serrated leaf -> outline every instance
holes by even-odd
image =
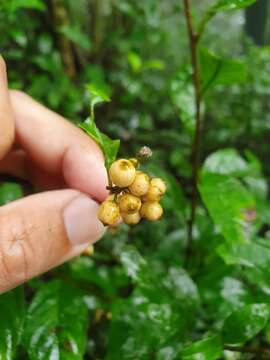
[[[0,206],[6,204],[10,202],[18,199],[22,197],[23,195],[22,187],[19,184],[10,182],[5,182],[0,185]]]
[[[229,59],[219,57],[205,48],[200,48],[199,54],[199,58],[201,70],[202,78],[201,76],[202,84],[202,94],[205,94],[206,91],[213,86],[218,85],[231,85],[236,83],[240,83],[245,81],[247,77],[247,68],[245,64],[239,60]]]
[[[249,6],[256,2],[258,0],[219,0],[211,7],[209,12],[213,12],[215,13],[221,11],[236,10],[244,8]]]
[[[250,211],[254,211],[255,207],[255,202],[251,194],[240,181],[231,177],[223,175],[207,173],[203,175],[199,186],[199,190],[203,201],[209,212],[212,219],[228,243],[241,243],[246,242],[249,238],[249,229],[250,221],[248,215]]]
[[[74,288],[69,284],[65,284],[59,281],[52,281],[43,286],[36,294],[28,310],[27,315],[26,327],[24,334],[24,345],[30,360],[67,359],[82,360],[85,350],[87,331],[87,309],[80,291]]]
[[[119,150],[120,144],[120,140],[114,140],[110,139],[107,135],[103,134],[97,127],[93,119],[89,118],[78,126],[81,128],[100,146],[105,158],[105,164],[107,168],[108,168],[115,159]]]
[[[242,345],[249,340],[256,336],[266,325],[268,321],[270,313],[268,305],[263,303],[259,303],[257,304],[253,304],[247,305],[242,308],[235,311],[225,320],[222,331],[223,335],[223,340],[227,345],[236,346]]]
[[[18,288],[0,296],[1,321],[0,322],[0,360],[10,360],[14,359],[16,352],[17,347],[20,342],[24,324],[25,318],[25,307],[24,292],[22,287]]]
[[[213,335],[198,341],[186,347],[182,350],[180,355],[182,360],[214,360],[219,359],[222,357],[223,349],[220,335]]]

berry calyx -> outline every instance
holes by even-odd
[[[124,223],[128,225],[135,225],[139,223],[141,219],[140,213],[138,212],[136,212],[132,214],[124,213],[122,213],[122,218]]]
[[[135,213],[139,211],[141,207],[141,202],[140,198],[130,194],[124,194],[119,197],[119,204],[120,210],[122,214],[126,213],[127,214],[131,214]]]
[[[132,162],[126,159],[120,159],[114,162],[113,162],[109,170],[109,175],[111,180],[113,184],[121,188],[123,188],[127,187],[131,185],[135,178],[136,172],[136,170]]]
[[[147,202],[143,203],[143,204],[140,211],[140,215],[144,218],[149,221],[156,221],[160,219],[162,217],[163,213],[163,209],[161,205],[156,201],[154,202]]]
[[[116,224],[120,219],[120,211],[119,207],[115,202],[110,200],[105,200],[100,206],[98,212],[98,217],[101,222],[106,226],[112,226]]]
[[[142,172],[138,171],[136,174],[135,178],[131,185],[129,187],[130,192],[134,195],[140,197],[144,195],[148,192],[150,185],[150,179],[148,175]]]

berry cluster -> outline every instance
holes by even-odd
[[[121,220],[128,225],[135,225],[143,218],[150,221],[156,221],[160,219],[163,213],[163,210],[159,202],[166,189],[166,184],[161,178],[150,178],[146,173],[137,170],[138,166],[138,161],[135,157],[131,159],[120,159],[113,162],[109,169],[109,178],[112,185],[109,187],[110,191],[110,195],[100,206],[98,215],[99,219],[104,225],[111,226],[117,225]]]

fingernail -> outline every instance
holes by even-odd
[[[93,243],[99,240],[105,232],[105,228],[102,224],[98,219],[97,214],[99,205],[97,203],[87,196],[82,194],[78,196],[70,202],[64,210],[63,215],[66,230],[68,238],[72,246],[77,246],[85,244]]]

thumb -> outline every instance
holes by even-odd
[[[59,190],[33,195],[6,205],[0,208],[0,293],[8,290],[35,276],[44,272],[51,268],[60,264],[74,256],[79,254],[90,244],[98,240],[104,232],[104,228],[97,218],[98,204],[87,196],[75,190]]]

